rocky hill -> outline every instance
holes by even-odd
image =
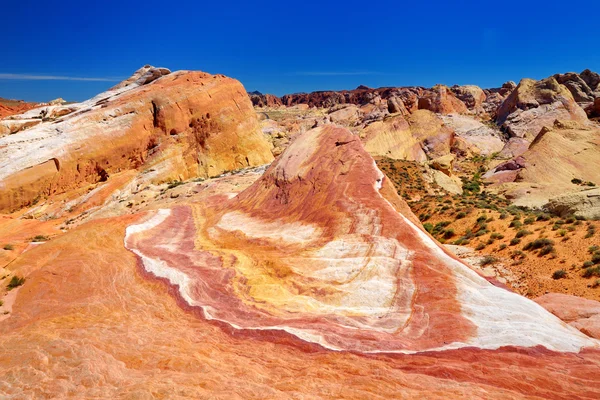
[[[540,189],[578,174],[582,176],[564,194],[581,194],[588,188],[587,163],[594,163],[598,127],[592,117],[582,118],[573,88],[590,95],[595,85],[570,84],[525,81],[491,93],[473,87],[408,89],[384,100],[380,93],[364,104],[332,104],[325,103],[280,105],[274,97],[255,110],[241,83],[225,76],[144,66],[129,79],[83,103],[47,105],[0,120],[0,233],[0,398],[424,398],[554,398],[600,398],[600,302],[546,291],[562,291],[577,273],[597,275],[600,258],[593,222],[566,210],[564,218],[510,204],[508,185],[525,185],[539,179]],[[574,251],[577,240],[589,264],[541,276],[536,268],[560,262],[558,251]],[[474,243],[501,258],[511,250],[519,264],[498,266],[496,261],[477,263],[454,254]],[[533,136],[537,113],[561,116]],[[549,222],[569,241],[562,247],[549,237]],[[358,88],[349,98],[372,95],[372,89]],[[521,192],[525,198],[535,195],[535,186]],[[514,280],[507,279],[519,267],[521,276]],[[592,285],[581,294],[593,299]],[[491,109],[489,97],[502,100]]]
[[[13,211],[52,196],[87,185],[106,181],[110,175],[129,170],[140,170],[152,167],[152,183],[201,177],[216,176],[225,171],[264,164],[272,160],[268,144],[260,132],[250,103],[240,83],[227,77],[197,72],[180,71],[172,73],[168,70],[146,66],[121,84],[82,103],[37,108],[0,122],[0,126],[11,126],[10,134],[0,137],[0,186],[4,188],[0,194],[0,211]]]

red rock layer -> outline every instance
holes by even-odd
[[[8,116],[21,113],[36,107],[39,105],[36,103],[29,103],[22,101],[8,100],[0,98],[0,119]]]
[[[343,128],[325,126],[300,134],[258,181],[232,199],[221,196],[194,207],[161,210],[146,221],[128,228],[125,245],[140,257],[146,271],[169,282],[186,308],[202,310],[206,318],[220,321],[245,334],[263,336],[286,332],[308,343],[315,343],[329,349],[365,352],[413,352],[474,346],[489,349],[510,345],[529,347],[540,345],[558,351],[578,351],[583,347],[597,347],[598,343],[566,325],[531,301],[492,285],[446,252],[409,219],[398,213],[399,209],[381,195],[384,177],[356,137]],[[395,204],[403,203],[396,195],[388,193]]]

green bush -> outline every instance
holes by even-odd
[[[3,248],[5,250],[9,251],[14,250],[14,246],[11,244],[5,244]]]
[[[460,212],[456,214],[456,219],[461,219],[466,217],[466,213],[464,212]]]
[[[517,228],[517,229],[522,227],[522,225],[521,221],[517,220],[513,220],[509,225],[510,228]]]
[[[584,278],[588,278],[594,276],[600,277],[600,267],[596,266],[597,267],[590,267],[585,269],[582,275]]]
[[[566,276],[566,271],[562,269],[561,269],[554,271],[554,273],[552,274],[552,278],[556,280],[559,279],[565,278]]]
[[[503,250],[507,248],[507,245],[505,244],[501,244],[498,249],[498,250],[502,251],[500,250]]]
[[[44,235],[37,235],[30,240],[33,242],[41,242],[48,241],[49,239],[49,237]]]
[[[512,246],[519,244],[521,241],[521,239],[514,237],[516,238],[511,239],[510,244]]]
[[[493,256],[489,255],[485,255],[487,256],[484,256],[481,262],[481,265],[484,266],[495,263],[497,260],[497,258]]]
[[[433,224],[429,223],[424,223],[423,226],[426,231],[431,234],[432,234],[433,230]]]
[[[456,235],[453,229],[448,229],[444,231],[443,236],[445,239],[449,239]]]
[[[533,217],[529,217],[527,218],[522,222],[527,225],[532,224],[536,221],[535,220]]]
[[[7,286],[7,289],[10,290],[19,286],[23,285],[25,281],[25,278],[20,277],[15,275],[16,276],[13,276]]]
[[[517,232],[515,237],[518,238],[520,238],[531,234],[533,232],[531,232],[527,230],[522,229]]]
[[[528,251],[540,249],[544,247],[549,245],[553,245],[555,243],[551,240],[546,238],[538,238],[533,241],[528,243],[524,246],[523,250]]]
[[[539,250],[538,256],[544,256],[548,254],[556,252],[555,251],[554,246],[550,244],[548,245],[546,245]]]

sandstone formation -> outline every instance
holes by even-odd
[[[583,103],[593,102],[595,98],[600,97],[600,75],[587,69],[579,74],[571,72],[563,74],[557,74],[553,76],[559,83],[564,85],[571,93],[576,102]]]
[[[4,118],[11,115],[21,113],[33,108],[37,107],[39,105],[36,103],[30,103],[20,100],[12,100],[0,98],[0,119]]]
[[[550,198],[547,204],[544,205],[544,208],[556,215],[564,217],[573,215],[589,219],[600,219],[600,188],[590,188],[578,192],[563,194]]]
[[[589,105],[585,110],[589,117],[590,118],[600,118],[600,97],[597,97],[592,104]]]
[[[599,343],[564,323],[536,304],[482,278],[443,249],[418,226],[418,221],[360,145],[358,138],[340,127],[324,126],[299,135],[267,172],[250,186],[240,175],[177,186],[135,214],[95,218],[45,243],[33,246],[4,269],[8,274],[26,277],[25,285],[9,291],[0,312],[9,311],[0,322],[0,396],[18,398],[326,398],[549,398],[599,398]],[[0,243],[17,230],[0,221]],[[46,234],[55,232],[36,221],[19,219]],[[0,278],[2,291],[10,278]]]
[[[565,322],[581,331],[589,336],[600,339],[600,302],[566,294],[550,293],[535,299],[536,302],[553,314]]]
[[[418,104],[418,108],[428,110],[437,113],[445,114],[460,113],[467,113],[467,106],[460,100],[459,100],[449,88],[443,85],[437,85],[432,88],[431,91],[427,91],[423,96],[419,98]]]
[[[456,136],[465,142],[469,153],[484,155],[485,156],[500,152],[505,147],[505,141],[499,132],[475,119],[468,116],[458,115],[446,115],[441,117],[444,124],[455,132]]]
[[[600,160],[600,128],[584,126],[580,126],[572,121],[567,122],[557,121],[550,127],[544,127],[525,152],[513,160],[497,166],[486,173],[485,177],[496,182],[507,182],[503,188],[508,196],[516,200],[516,204],[542,208],[550,199],[556,197],[548,206],[562,213],[568,209],[581,212],[594,214],[597,201],[593,194],[589,199],[584,192],[571,196],[561,197],[567,193],[580,191],[583,187],[573,183],[574,179],[595,184],[598,179],[598,160]]]
[[[27,112],[41,117],[42,122],[31,128],[0,139],[0,211],[14,210],[43,198],[88,184],[107,180],[112,174],[131,169],[140,169],[152,162],[160,163],[162,174],[155,179],[164,181],[213,176],[229,170],[268,163],[272,158],[268,142],[260,132],[251,104],[240,82],[220,75],[183,71],[172,73],[165,69],[146,66],[138,71],[128,80],[85,102],[74,105],[51,106]]]
[[[344,129],[326,126],[301,134],[255,184],[230,200],[220,197],[201,209],[162,209],[127,229],[125,245],[141,259],[144,270],[169,284],[186,307],[197,308],[206,319],[219,321],[233,330],[286,333],[303,341],[334,350],[350,350],[365,353],[412,353],[427,350],[439,351],[473,346],[483,349],[497,349],[503,346],[531,347],[541,345],[555,351],[580,351],[582,347],[597,347],[598,343],[567,327],[534,303],[488,282],[437,245],[431,238],[392,205],[403,202],[392,193],[389,201],[381,193],[385,178],[354,136]],[[434,281],[437,291],[428,291]],[[202,223],[195,228],[195,218]]]
[[[555,78],[551,77],[540,81],[529,79],[523,79],[502,104],[497,112],[497,122],[511,137],[520,137],[532,141],[544,126],[550,126],[556,120],[571,120],[586,124],[588,120],[584,111],[576,102],[571,93],[565,86],[560,84]]]

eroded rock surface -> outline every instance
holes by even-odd
[[[181,71],[173,73],[161,68],[144,67],[123,83],[85,102],[74,105],[52,106],[27,112],[55,116],[29,129],[0,138],[0,211],[10,211],[32,203],[36,200],[88,184],[106,180],[112,174],[125,170],[142,168],[150,158],[163,160],[163,174],[156,179],[165,181],[217,175],[225,171],[268,163],[272,158],[269,144],[261,133],[251,104],[241,84],[230,78],[198,72]],[[56,112],[67,109],[66,115]]]

